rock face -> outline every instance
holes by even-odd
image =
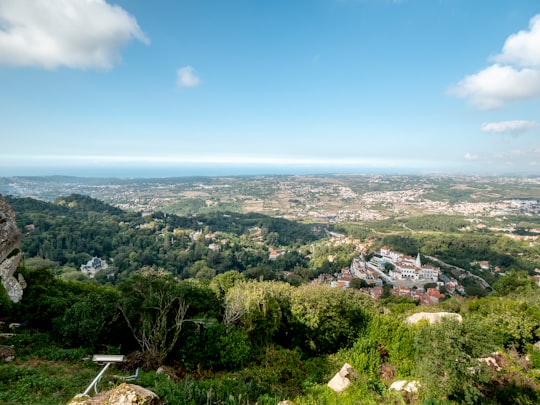
[[[141,404],[148,405],[157,405],[161,403],[159,397],[153,392],[147,389],[137,385],[122,383],[121,385],[109,391],[102,392],[95,396],[90,398],[75,398],[70,401],[68,405],[137,405]]]
[[[346,362],[339,372],[329,381],[327,385],[336,392],[340,392],[344,390],[352,384],[352,381],[358,379],[358,374],[356,370],[349,364]]]
[[[423,320],[428,320],[430,324],[432,324],[440,321],[445,317],[454,319],[458,321],[458,322],[462,322],[462,316],[456,313],[444,312],[429,313],[427,312],[420,312],[410,316],[405,320],[406,324],[410,325],[415,324]]]
[[[7,202],[0,196],[0,277],[3,285],[10,299],[16,303],[21,300],[23,293],[23,289],[26,284],[20,273],[18,278],[14,277],[15,272],[22,258],[21,245],[21,233],[15,222],[15,214]]]

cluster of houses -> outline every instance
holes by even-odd
[[[422,285],[428,282],[436,282],[441,274],[440,269],[430,265],[422,265],[419,253],[416,258],[392,251],[386,245],[380,249],[380,255],[367,260],[363,254],[353,260],[350,267],[350,274],[355,277],[365,280],[369,285],[382,285],[383,280],[389,284],[393,284],[397,281],[409,280],[418,284]]]
[[[425,305],[436,304],[447,296],[439,292],[439,288],[433,287],[425,288],[421,286],[417,287],[410,287],[401,285],[394,285],[389,293],[396,297],[406,297],[411,298]],[[320,274],[317,279],[313,280],[312,284],[329,284],[333,287],[345,288],[349,288],[351,281],[356,277],[351,273],[350,268],[344,268],[338,275],[337,279],[333,276],[329,274]],[[376,300],[381,298],[384,292],[383,283],[382,279],[377,277],[372,270],[367,270],[365,277],[367,278],[362,278],[369,286],[360,289],[364,292]],[[445,285],[439,281],[438,285]],[[452,293],[456,291],[453,289]]]
[[[426,305],[438,303],[447,296],[439,291],[439,287],[444,287],[450,296],[458,293],[465,294],[464,290],[457,280],[447,278],[437,267],[422,264],[419,253],[416,258],[392,251],[385,246],[379,250],[379,254],[368,259],[362,254],[354,259],[349,267],[343,268],[338,275],[321,274],[317,279],[313,280],[313,284],[329,284],[334,287],[343,288],[349,288],[352,279],[362,279],[368,286],[360,289],[375,299],[379,299],[384,294],[383,284],[393,285],[389,293],[397,297],[408,297]]]
[[[408,297],[413,299],[425,305],[436,304],[442,299],[446,297],[446,295],[439,292],[438,288],[432,287],[425,289],[421,288],[421,289],[410,288],[405,286],[394,286],[392,290],[391,289],[391,294],[397,297]]]

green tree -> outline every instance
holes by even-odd
[[[72,347],[85,347],[97,349],[100,345],[111,343],[114,339],[113,336],[117,327],[118,309],[118,293],[115,289],[100,287],[94,287],[95,290],[79,298],[67,309],[62,317],[58,319],[55,325],[56,333],[61,336],[61,341],[65,344]]]
[[[236,284],[245,280],[245,277],[239,272],[235,270],[232,270],[216,276],[212,279],[210,283],[210,287],[214,292],[219,299],[222,300],[229,289],[233,287]]]
[[[536,342],[540,336],[540,305],[538,301],[538,294],[530,292],[529,294],[519,296],[514,298],[506,297],[487,297],[473,301],[468,304],[470,314],[477,324],[482,325],[483,328],[493,331],[493,339],[497,344],[507,347],[513,346],[520,351],[524,351],[527,345]]]
[[[218,346],[220,354],[220,365],[222,368],[230,370],[239,369],[248,363],[252,356],[253,349],[254,349],[250,343],[248,332],[240,328],[230,328],[226,333],[220,336]]]
[[[152,367],[161,365],[178,340],[189,306],[184,296],[184,292],[177,281],[169,275],[147,271],[133,276],[119,285],[120,297],[120,309],[127,324],[145,356],[147,366]]]
[[[318,286],[304,285],[294,290],[292,297],[291,308],[292,322],[294,329],[293,335],[297,344],[305,350],[316,353],[334,353],[340,348],[349,345],[367,325],[371,316],[373,306],[369,297],[349,289],[345,290],[324,285]]]
[[[489,380],[487,366],[478,360],[481,356],[493,351],[495,347],[489,331],[480,327],[474,322],[465,322],[461,323],[451,319],[444,319],[440,322],[432,325],[421,325],[415,337],[415,345],[417,353],[417,374],[420,378],[429,396],[440,398],[444,397],[462,403],[472,404],[480,402],[483,397],[482,388]]]
[[[390,263],[391,262],[386,262],[384,265],[384,269],[387,273],[395,269],[395,268],[394,264]]]
[[[240,326],[249,333],[253,343],[257,345],[263,345],[270,342],[282,325],[285,309],[289,307],[289,302],[292,288],[288,283],[270,282],[247,281],[236,284],[226,292],[224,305],[225,307],[223,321],[226,327],[230,328],[234,325]]]
[[[82,283],[66,282],[56,278],[49,269],[41,268],[32,270],[21,268],[20,271],[23,275],[27,283],[23,298],[13,309],[18,319],[28,323],[29,327],[45,332],[51,332],[53,329],[53,323],[57,318],[61,318],[68,308],[72,306],[76,299],[76,295],[80,290]]]
[[[498,292],[499,294],[504,295],[526,292],[527,291],[537,288],[534,279],[529,278],[527,273],[523,271],[520,272],[516,271],[511,271],[510,273],[504,276],[500,277],[498,281],[493,285],[494,290]]]

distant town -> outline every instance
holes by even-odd
[[[203,177],[188,177],[153,179],[50,177],[0,177],[0,195],[27,196],[50,201],[58,197],[73,193],[88,195],[123,209],[148,213],[159,211],[178,214],[185,214],[218,210],[248,213],[253,212],[296,220],[336,223],[369,221],[416,215],[436,214],[493,217],[517,214],[540,214],[540,177],[506,177],[406,176],[359,175],[310,176],[282,176]],[[479,222],[470,226],[482,226]]]

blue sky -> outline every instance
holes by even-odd
[[[82,168],[101,169],[101,175],[109,168],[155,172],[162,167],[173,175],[176,167],[206,165],[241,166],[265,165],[268,172],[320,171],[337,172],[377,169],[396,172],[523,173],[540,174],[540,5],[533,0],[206,0],[0,0],[0,175],[39,174],[78,174]]]

